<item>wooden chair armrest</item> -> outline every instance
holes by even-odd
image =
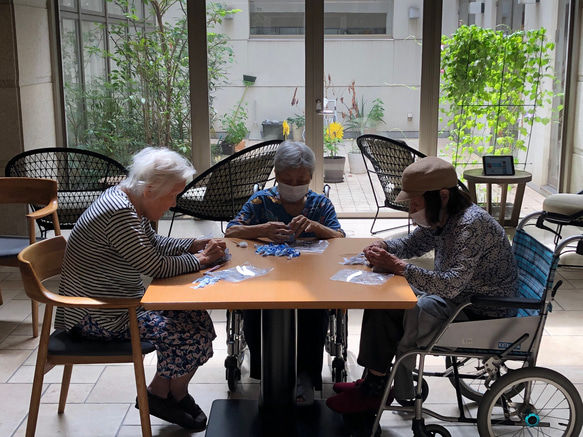
[[[57,211],[58,205],[56,200],[54,200],[48,205],[36,211],[27,214],[27,218],[30,218],[34,220],[47,216],[51,214],[56,211]]]
[[[49,291],[46,291],[55,306],[72,308],[79,307],[77,308],[118,309],[138,308],[141,304],[141,299],[127,298],[96,298],[72,296],[64,296],[53,293]]]

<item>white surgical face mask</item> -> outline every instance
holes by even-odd
[[[422,227],[428,228],[432,226],[431,225],[427,220],[425,213],[425,209],[420,209],[422,210],[417,211],[414,213],[410,214],[410,218],[418,225]]]
[[[278,182],[278,187],[279,193],[281,198],[289,202],[293,203],[298,201],[304,197],[308,193],[309,189],[309,184],[303,185],[293,186]]]

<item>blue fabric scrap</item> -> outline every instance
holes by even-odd
[[[265,245],[255,245],[256,253],[265,256],[284,256],[290,259],[296,257],[300,255],[300,251],[292,248],[286,243],[280,244],[269,243]]]

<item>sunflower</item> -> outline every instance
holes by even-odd
[[[332,140],[341,140],[343,137],[343,127],[340,123],[336,122],[331,122],[326,130],[326,135]]]

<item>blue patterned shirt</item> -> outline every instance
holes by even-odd
[[[277,221],[289,224],[293,218],[285,209],[280,200],[277,186],[272,188],[259,191],[251,196],[234,219],[228,223],[227,228],[236,225],[254,225],[261,224],[273,221]],[[327,227],[345,234],[340,225],[333,204],[325,195],[315,193],[309,189],[302,215],[313,221],[317,222]],[[297,237],[304,238],[317,237],[314,233],[304,233]]]
[[[412,233],[401,239],[385,241],[389,252],[400,258],[414,258],[435,250],[434,271],[428,270],[408,263],[403,275],[412,286],[426,293],[441,296],[458,304],[467,302],[473,294],[514,297],[518,288],[518,274],[516,262],[508,239],[503,228],[485,211],[477,205],[473,204],[465,210],[449,218],[441,232],[430,228],[417,227]],[[489,308],[481,310],[477,307],[472,307],[472,311],[480,315],[491,317],[502,317],[512,314],[514,310]]]

